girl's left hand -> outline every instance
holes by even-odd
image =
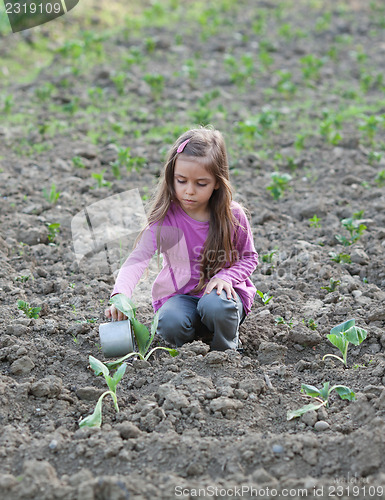
[[[217,278],[213,277],[209,282],[206,287],[204,294],[209,293],[215,288],[217,288],[217,294],[220,295],[222,290],[225,290],[228,299],[231,299],[232,295],[235,300],[237,299],[236,293],[234,289],[231,284],[219,278]]]

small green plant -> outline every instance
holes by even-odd
[[[292,178],[290,174],[285,173],[281,174],[280,172],[272,172],[271,174],[272,184],[266,187],[266,190],[270,191],[271,196],[276,200],[280,199],[283,195],[285,190],[287,189],[288,185]]]
[[[18,300],[17,305],[18,305],[18,309],[22,311],[28,318],[32,318],[37,319],[41,310],[41,307],[30,307],[28,303],[22,300]]]
[[[301,384],[301,392],[313,398],[318,402],[306,405],[296,410],[287,412],[287,420],[302,416],[305,413],[312,410],[317,410],[323,406],[328,407],[329,405],[329,398],[332,391],[335,390],[342,399],[351,401],[356,399],[355,393],[348,387],[340,385],[335,385],[331,387],[329,382],[325,382],[322,389],[319,389],[311,385]]]
[[[157,350],[165,350],[173,357],[177,355],[178,351],[175,349],[158,346],[149,350],[151,344],[154,338],[156,332],[158,321],[158,313],[155,314],[151,324],[151,334],[146,326],[139,322],[136,318],[136,308],[132,301],[128,297],[123,294],[117,294],[110,299],[110,303],[114,305],[120,311],[127,316],[132,325],[136,343],[138,348],[138,352],[132,352],[115,361],[106,363],[107,368],[115,368],[128,358],[133,356],[137,356],[142,360],[148,360],[151,355]]]
[[[278,251],[279,250],[275,248],[270,252],[266,254],[262,255],[262,262],[268,263],[271,264],[273,263],[275,255]]]
[[[297,151],[300,151],[304,149],[305,147],[305,142],[307,135],[302,133],[297,133],[296,136],[294,143],[294,146]]]
[[[311,318],[307,319],[304,318],[302,321],[307,327],[314,331],[315,330],[318,328],[318,324],[316,323],[314,319]]]
[[[332,344],[339,349],[342,354],[342,358],[336,355],[332,354],[327,354],[323,357],[323,361],[327,357],[332,357],[337,359],[344,363],[347,368],[347,354],[349,343],[351,343],[356,346],[361,344],[365,340],[367,336],[367,331],[361,328],[355,326],[355,319],[351,319],[338,325],[331,329],[330,334],[327,335],[327,337]]]
[[[56,192],[56,187],[54,183],[52,183],[51,188],[49,192],[48,191],[45,187],[43,190],[43,195],[44,197],[49,203],[54,204],[56,203],[61,193],[57,191]]]
[[[293,324],[293,320],[291,319],[287,321],[281,316],[276,316],[274,320],[277,325],[282,324],[286,325],[290,328],[292,328],[294,323]]]
[[[317,217],[316,213],[312,218],[309,219],[309,226],[311,227],[320,228],[321,226],[320,221],[321,219]]]
[[[165,83],[165,79],[163,75],[159,74],[158,74],[149,73],[144,75],[143,80],[150,86],[151,92],[153,96],[155,99],[159,99],[161,96],[163,92]]]
[[[120,168],[126,168],[129,173],[134,169],[135,171],[140,172],[145,163],[145,158],[141,157],[131,157],[131,148],[118,147],[118,156],[115,161],[110,163],[112,169],[113,175],[118,179],[122,178]]]
[[[33,275],[20,275],[22,276],[18,276],[15,278],[15,282],[16,281],[24,283],[27,282],[32,276],[32,280],[33,278],[34,280]]]
[[[381,187],[385,185],[385,169],[384,169],[377,173],[377,174],[375,178],[375,181],[378,186]]]
[[[284,97],[289,98],[293,96],[297,91],[297,86],[293,83],[292,78],[292,73],[287,71],[277,71],[276,73],[279,78],[279,79],[276,85],[277,91],[284,95]]]
[[[126,73],[120,72],[111,77],[111,79],[115,85],[116,90],[119,95],[124,95],[125,91],[126,81],[127,83],[127,77]]]
[[[13,95],[8,95],[3,98],[3,103],[2,101],[3,106],[2,111],[6,114],[10,113],[14,105],[14,100]]]
[[[353,244],[360,239],[362,235],[367,228],[364,224],[363,224],[358,221],[362,218],[364,211],[360,211],[355,213],[354,213],[352,217],[346,218],[341,220],[342,225],[350,234],[350,239],[342,235],[336,235],[335,237],[339,243],[340,243],[344,246],[349,246]]]
[[[369,116],[364,116],[360,123],[359,130],[363,131],[370,144],[373,144],[375,135],[378,131],[380,125],[383,126],[385,125],[385,115],[379,115],[381,116],[374,115]]]
[[[308,81],[309,80],[317,81],[320,77],[320,70],[326,61],[317,57],[312,54],[307,55],[300,58],[301,68],[303,74],[304,80]]]
[[[337,117],[329,116],[324,116],[324,120],[320,122],[319,129],[321,136],[325,137],[328,143],[333,145],[337,145],[342,139],[342,137],[338,130],[341,126],[341,122]]]
[[[111,186],[111,182],[107,181],[104,180],[104,174],[106,170],[107,169],[103,169],[100,173],[92,173],[91,175],[97,182],[97,183],[96,187],[99,188],[105,187],[109,187]]]
[[[93,413],[83,419],[79,423],[79,427],[100,427],[102,423],[102,406],[103,398],[108,395],[112,397],[116,411],[119,412],[119,408],[116,393],[116,389],[118,384],[124,375],[127,367],[126,363],[121,364],[115,372],[113,376],[111,376],[109,370],[105,364],[90,355],[89,360],[90,366],[93,370],[96,376],[103,375],[108,386],[109,390],[104,392],[99,398]]]
[[[253,83],[254,81],[252,77],[254,70],[254,62],[252,54],[245,54],[239,59],[230,54],[226,54],[224,58],[224,64],[230,76],[231,82],[235,84],[240,87],[244,87],[246,83]]]
[[[335,262],[343,264],[350,264],[351,262],[351,257],[349,254],[341,253],[329,252],[330,259]]]
[[[74,156],[72,159],[73,165],[77,168],[85,168],[85,165],[81,157],[77,156]]]
[[[334,292],[336,290],[337,286],[341,284],[340,280],[335,280],[332,278],[330,278],[330,285],[328,286],[322,286],[321,289],[325,289],[328,293]]]
[[[256,290],[256,292],[261,299],[264,305],[267,305],[269,302],[273,297],[274,296],[271,296],[267,293],[263,293],[262,291],[258,290]]]
[[[53,243],[56,237],[60,232],[60,223],[53,223],[48,225],[48,239],[50,243]]]
[[[383,155],[384,154],[379,152],[373,151],[371,151],[368,156],[368,160],[369,164],[373,166],[375,163],[379,163],[381,160]]]

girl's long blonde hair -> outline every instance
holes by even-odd
[[[159,222],[157,236],[158,256],[160,252],[160,228],[172,201],[179,205],[174,188],[174,173],[176,161],[180,154],[199,159],[199,161],[215,179],[219,185],[218,189],[214,190],[209,202],[210,222],[208,235],[203,250],[201,261],[200,280],[192,293],[199,293],[211,277],[224,267],[230,267],[237,259],[233,237],[233,231],[238,223],[231,211],[232,191],[229,179],[229,170],[227,154],[224,140],[222,135],[219,131],[208,128],[190,129],[179,137],[169,151],[162,176],[149,206],[147,227]],[[177,152],[179,146],[188,139],[189,139],[181,154]]]

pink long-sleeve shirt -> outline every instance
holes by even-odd
[[[162,224],[156,223],[147,228],[143,233],[139,242],[119,271],[112,294],[123,293],[131,297],[135,287],[157,249],[157,233],[160,232],[160,248],[163,258],[162,268],[155,280],[152,289],[152,302],[155,313],[172,295],[182,294],[200,297],[204,294],[204,290],[195,295],[191,293],[199,281],[203,247],[209,231],[209,221],[205,222],[197,221],[186,214],[180,206],[172,202]],[[231,284],[241,299],[246,315],[250,312],[256,289],[249,278],[258,264],[258,255],[254,247],[253,236],[247,217],[239,204],[233,201],[231,207],[233,214],[240,224],[236,229],[234,236],[236,262],[230,267],[222,269],[214,275]],[[215,268],[218,264],[218,259],[212,264]],[[223,260],[227,261],[223,252]]]

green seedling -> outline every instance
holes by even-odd
[[[268,263],[271,264],[273,263],[274,257],[278,250],[277,249],[273,249],[272,251],[266,254],[262,255],[262,262]]]
[[[335,237],[339,243],[340,243],[344,246],[349,246],[353,244],[360,239],[362,235],[367,228],[364,224],[360,223],[359,220],[363,215],[363,210],[358,212],[354,213],[352,217],[346,218],[341,220],[342,225],[350,234],[350,239],[342,235],[336,235]]]
[[[321,226],[320,221],[321,219],[317,217],[316,213],[312,218],[309,219],[309,223],[310,227],[320,228]]]
[[[230,54],[226,54],[224,60],[224,64],[230,76],[232,83],[236,84],[237,86],[242,87],[247,83],[253,83],[254,81],[252,77],[254,70],[254,62],[252,54],[243,54],[240,59],[237,58]]]
[[[370,116],[365,116],[360,122],[359,130],[361,130],[365,133],[366,137],[371,144],[373,144],[375,135],[378,131],[380,125],[384,127],[385,121],[385,115],[378,116],[376,115],[372,115]]]
[[[288,185],[292,178],[290,174],[285,173],[281,174],[280,172],[272,172],[271,174],[272,184],[266,187],[266,190],[270,191],[271,196],[276,200],[280,199],[283,195],[285,190],[287,189]]]
[[[368,160],[369,164],[373,166],[375,163],[379,163],[381,160],[383,156],[383,153],[374,151],[371,151],[368,156]]]
[[[314,319],[310,318],[306,320],[305,317],[302,321],[307,327],[314,331],[315,330],[317,329],[318,325],[315,321]]]
[[[327,335],[327,337],[332,344],[339,349],[342,354],[342,358],[336,355],[332,354],[327,354],[322,358],[323,360],[327,357],[332,357],[337,359],[344,363],[345,367],[347,367],[347,354],[349,343],[355,345],[359,345],[366,339],[367,335],[367,331],[361,328],[355,326],[355,319],[351,319],[338,325],[331,329],[330,334]]]
[[[56,187],[54,183],[52,183],[50,191],[48,192],[46,188],[43,189],[43,195],[44,197],[49,203],[54,204],[56,203],[61,193],[57,191],[56,192]]]
[[[302,416],[305,413],[312,410],[317,410],[323,406],[329,407],[329,398],[332,391],[335,390],[342,399],[351,401],[356,399],[355,393],[348,387],[340,385],[335,385],[331,387],[329,382],[325,382],[322,389],[318,389],[314,386],[311,385],[301,384],[301,392],[313,398],[318,402],[306,405],[296,410],[287,412],[287,420]]]
[[[335,280],[332,278],[330,278],[330,286],[322,286],[321,289],[325,289],[328,293],[334,292],[336,290],[337,286],[341,284],[340,280]]]
[[[297,92],[297,86],[293,83],[292,78],[292,73],[287,71],[280,71],[280,70],[275,73],[279,78],[276,87],[277,91],[284,95],[287,99],[291,97]]]
[[[33,280],[34,279],[33,276],[34,275],[20,275],[22,276],[18,276],[15,278],[15,282],[16,281],[24,283],[28,281],[30,277],[31,279],[31,276]]]
[[[14,99],[12,95],[8,95],[4,97],[3,102],[3,106],[2,111],[6,114],[10,113],[14,104]]]
[[[312,54],[307,54],[309,55],[303,56],[300,60],[302,73],[305,80],[310,80],[317,81],[320,77],[320,70],[324,64],[326,60],[318,58]]]
[[[97,183],[96,187],[99,188],[105,187],[109,187],[111,186],[111,182],[107,181],[104,180],[104,177],[103,177],[106,170],[107,169],[104,169],[100,172],[102,173],[92,173],[91,175],[97,182]]]
[[[261,299],[264,305],[267,305],[269,302],[273,297],[274,296],[271,296],[267,293],[263,293],[262,291],[258,290],[256,290],[256,292]]]
[[[385,169],[384,169],[377,173],[377,174],[375,178],[375,181],[378,186],[381,187],[385,185]]]
[[[126,168],[128,172],[131,172],[133,169],[138,172],[141,170],[145,163],[145,158],[141,157],[131,157],[131,148],[118,147],[118,156],[115,161],[110,163],[112,170],[113,174],[117,179],[121,178],[120,168]]]
[[[30,307],[28,303],[22,300],[18,300],[17,305],[18,305],[18,309],[24,312],[24,313],[28,318],[32,318],[37,319],[41,310],[41,307]]]
[[[321,135],[326,138],[327,142],[333,145],[337,145],[342,139],[341,135],[337,130],[341,125],[335,118],[331,117],[320,122],[319,129]]]
[[[287,321],[282,317],[281,316],[277,316],[274,320],[277,325],[282,324],[286,325],[290,328],[294,327],[293,326],[293,320],[291,319]]]
[[[73,165],[77,168],[85,168],[85,165],[81,157],[77,156],[76,156],[72,158]]]
[[[350,264],[351,262],[351,256],[348,254],[341,253],[329,252],[330,259],[335,262],[345,264]]]
[[[165,84],[165,79],[163,75],[159,74],[153,74],[149,73],[144,75],[143,80],[150,86],[151,92],[153,96],[155,99],[159,99],[161,96],[163,92]]]
[[[296,133],[296,138],[294,142],[294,146],[296,150],[300,151],[304,149],[305,147],[305,142],[307,135],[298,133],[297,135]]]
[[[111,79],[115,85],[118,94],[120,95],[124,95],[127,78],[127,77],[126,73],[120,72],[115,75],[111,77]]]
[[[123,294],[117,294],[110,299],[110,303],[114,305],[120,311],[127,316],[132,325],[136,343],[138,348],[138,352],[132,352],[117,360],[105,364],[109,368],[115,368],[128,358],[133,356],[137,356],[142,360],[148,360],[151,355],[157,350],[166,350],[171,356],[175,357],[179,352],[175,349],[158,346],[149,350],[150,346],[154,338],[156,332],[158,321],[158,313],[155,314],[151,324],[151,334],[146,326],[139,322],[136,318],[136,308],[132,301],[128,297]]]
[[[105,392],[100,396],[93,413],[83,419],[79,423],[79,427],[100,427],[102,423],[102,406],[103,398],[108,395],[112,397],[116,411],[119,412],[119,408],[117,400],[116,391],[117,386],[124,375],[127,367],[126,363],[121,364],[116,371],[113,376],[111,376],[109,370],[105,364],[90,355],[89,360],[90,366],[93,370],[96,376],[103,375],[108,386],[109,390]]]
[[[60,232],[60,223],[53,223],[48,225],[48,239],[50,243],[53,243],[56,237]]]

